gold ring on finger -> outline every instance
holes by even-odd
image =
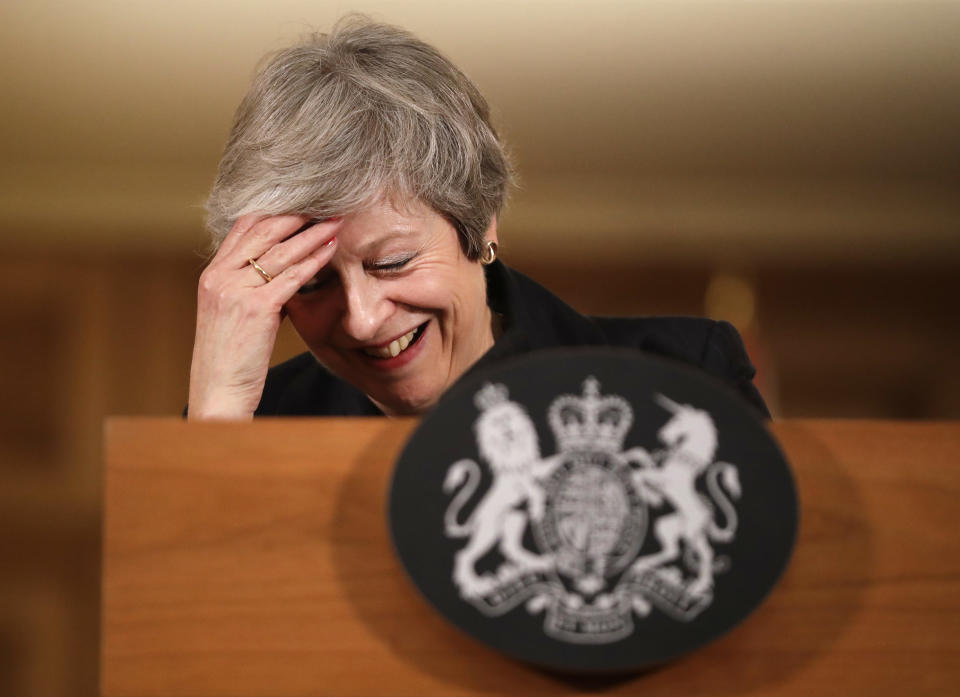
[[[263,279],[267,284],[274,278],[266,270],[262,268],[254,258],[249,258],[248,262],[258,273]]]

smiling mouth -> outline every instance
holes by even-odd
[[[427,324],[426,322],[408,333],[391,342],[385,346],[379,347],[363,348],[365,354],[374,358],[385,359],[394,358],[416,343],[422,335]]]

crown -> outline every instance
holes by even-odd
[[[498,405],[508,402],[508,390],[506,385],[498,383],[496,384],[488,382],[474,395],[474,403],[479,410],[485,411]]]
[[[548,411],[548,420],[561,450],[602,450],[610,452],[621,452],[623,441],[632,423],[632,410],[628,402],[621,397],[613,395],[601,396],[599,381],[591,375],[583,383],[582,398],[571,394],[558,396],[551,404]]]

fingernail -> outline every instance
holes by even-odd
[[[323,244],[323,248],[330,245],[335,242],[336,242],[336,237],[334,236],[327,241]]]

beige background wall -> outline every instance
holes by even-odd
[[[354,8],[407,27],[441,48],[483,87],[514,153],[523,180],[502,222],[503,256],[587,312],[711,314],[736,321],[749,341],[767,398],[782,416],[960,417],[960,379],[956,370],[960,253],[960,3],[900,2],[445,2],[148,2],[6,0],[0,7],[0,309],[3,411],[0,415],[0,554],[8,566],[0,576],[0,695],[93,695],[96,690],[101,422],[105,414],[176,414],[185,402],[196,281],[204,242],[200,205],[214,173],[233,109],[260,55]],[[278,344],[277,358],[299,350],[296,338],[286,331]]]

